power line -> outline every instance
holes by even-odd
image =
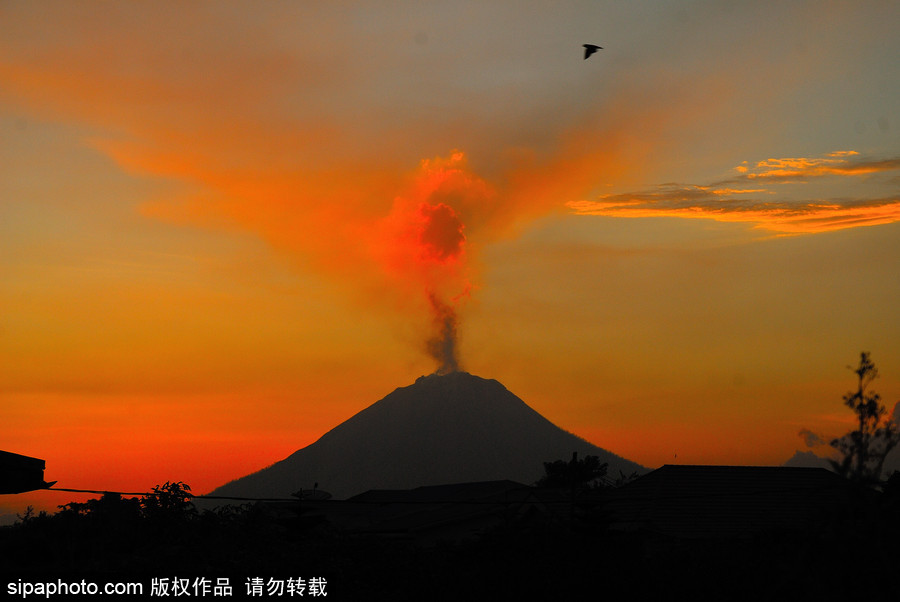
[[[330,502],[346,503],[356,505],[440,505],[444,504],[463,505],[508,505],[522,503],[537,503],[545,505],[573,504],[572,499],[533,499],[527,497],[523,499],[506,499],[502,500],[490,499],[457,500],[453,499],[414,500],[394,499],[360,500],[326,500]],[[191,499],[228,500],[274,502],[292,502],[296,503],[313,501],[327,501],[319,500],[305,499],[296,497],[288,498],[263,498],[228,496],[196,495],[184,492]],[[159,496],[169,492],[125,492],[52,487],[43,490],[54,491],[97,494],[104,495]],[[606,500],[586,499],[576,501],[576,503],[596,504]]]
[[[52,487],[44,490],[53,491],[98,494],[103,495],[118,495],[123,496],[127,495],[144,497],[164,495],[169,492],[127,492],[65,488]],[[227,496],[196,495],[185,492],[186,496],[192,499],[217,499],[228,500],[251,501],[275,501],[294,502],[301,501],[297,498],[259,498]]]

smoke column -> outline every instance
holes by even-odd
[[[459,370],[458,345],[459,310],[472,289],[470,282],[466,248],[467,241],[462,211],[470,211],[472,207],[485,208],[489,203],[490,195],[486,184],[465,169],[465,156],[457,151],[447,159],[425,160],[405,190],[395,200],[390,214],[381,222],[373,249],[374,256],[394,283],[396,292],[428,311],[427,333],[423,336],[425,352],[437,362],[436,374],[446,374]]]
[[[436,296],[430,293],[429,298],[437,331],[437,335],[427,341],[427,353],[439,363],[435,374],[441,375],[459,371],[459,364],[457,356],[457,316],[453,307],[440,301]]]

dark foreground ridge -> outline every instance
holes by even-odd
[[[211,495],[231,495],[245,497],[284,497],[300,490],[311,490],[315,483],[339,500],[372,489],[408,489],[426,485],[507,479],[531,485],[542,476],[544,462],[570,458],[575,451],[581,458],[592,454],[609,463],[609,475],[644,473],[643,467],[596,446],[554,425],[495,380],[484,379],[465,372],[422,376],[411,385],[399,388],[328,432],[317,441],[267,468],[229,483],[213,491]]]
[[[180,581],[192,599],[205,596],[193,588],[227,582],[233,589],[233,599],[267,599],[270,583],[304,581],[308,598],[315,582],[329,600],[504,600],[583,599],[586,592],[616,599],[671,599],[682,594],[690,600],[846,599],[895,599],[900,532],[900,472],[877,491],[820,469],[769,467],[666,466],[616,489],[537,488],[503,480],[367,493],[348,500],[269,502],[197,512],[181,483],[166,483],[156,495],[127,500],[111,493],[98,500],[68,504],[57,515],[26,515],[18,525],[0,528],[0,553],[6,585],[67,582],[142,583],[144,596],[128,599],[152,599],[153,583]],[[264,593],[252,593],[253,579]]]

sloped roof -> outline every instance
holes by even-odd
[[[509,480],[488,481],[419,487],[408,490],[370,491],[351,498],[348,503],[358,502],[380,504],[379,510],[372,517],[371,530],[383,532],[414,532],[450,530],[461,534],[484,525],[502,519],[503,512],[513,503],[520,503],[529,495],[531,487]]]
[[[384,502],[448,502],[469,501],[505,493],[519,489],[528,489],[527,485],[509,480],[485,481],[427,486],[410,489],[392,490],[370,490],[352,497],[347,501]]]
[[[0,451],[0,494],[9,494],[20,493],[50,487],[53,483],[44,482],[43,475],[46,461],[40,459],[4,451]]]
[[[606,507],[614,529],[647,531],[677,538],[706,538],[748,536],[762,532],[786,531],[817,528],[827,523],[849,499],[848,482],[840,476],[821,468],[776,467],[768,466],[718,466],[666,465],[643,476],[613,492]]]
[[[347,500],[333,500],[303,504],[307,516],[321,516],[340,528],[353,532],[412,539],[420,542],[464,539],[508,522],[521,520],[534,512],[552,521],[559,504],[568,500],[565,492],[538,489],[510,480],[495,480],[420,487],[407,490],[370,490]]]

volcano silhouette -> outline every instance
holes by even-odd
[[[463,372],[419,377],[412,385],[399,388],[326,433],[319,440],[264,469],[233,481],[213,491],[210,495],[245,497],[285,497],[301,489],[311,490],[315,482],[339,500],[371,489],[408,489],[420,486],[507,479],[530,485],[544,474],[543,462],[572,458],[572,454],[599,456],[601,462],[609,462],[609,475],[646,471],[643,467],[600,448],[554,425],[495,380],[488,380]]]

